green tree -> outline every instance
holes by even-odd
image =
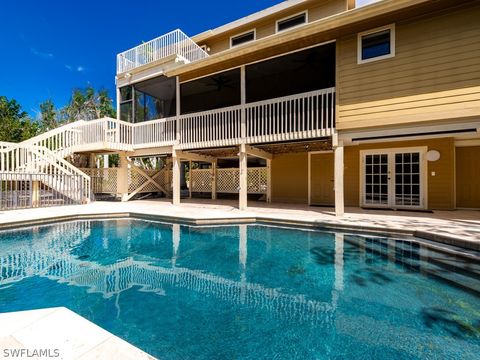
[[[20,142],[38,134],[38,124],[30,119],[27,113],[23,111],[19,103],[15,99],[10,100],[4,96],[0,96],[0,141],[13,142]]]
[[[88,87],[85,89],[76,89],[73,91],[71,100],[62,110],[62,116],[64,121],[69,122],[80,120],[90,120],[103,117],[115,117],[115,111],[112,104],[112,100],[109,96],[107,91],[105,90],[96,91],[93,87]]]
[[[49,99],[40,104],[40,128],[42,132],[45,132],[53,129],[58,126],[57,117],[57,111],[54,104],[52,100]]]

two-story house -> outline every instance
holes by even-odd
[[[141,154],[167,154],[173,156],[173,202],[179,203],[179,162],[193,160],[208,164],[204,170],[236,162],[239,170],[231,181],[239,189],[240,207],[245,208],[249,191],[258,192],[257,180],[249,178],[248,167],[265,167],[263,190],[267,201],[305,203],[316,205],[336,206],[338,214],[343,212],[343,205],[372,208],[427,209],[480,208],[480,3],[476,1],[383,0],[359,7],[349,0],[290,0],[220,27],[189,38],[178,30],[120,54],[117,59],[118,113],[121,120],[146,124],[153,121],[150,128],[145,127],[145,144],[154,131],[170,131],[172,144],[151,147]],[[190,185],[194,192],[196,184],[201,191],[221,192],[225,179],[216,179],[213,168],[211,181]],[[152,126],[156,119],[164,119],[161,130]]]
[[[72,123],[16,145],[7,145],[1,159],[1,170],[51,169],[66,176],[77,172],[62,159],[73,153],[120,153],[120,168],[82,169],[78,187],[83,189],[78,201],[88,201],[91,184],[95,193],[113,193],[127,200],[142,192],[160,191],[173,197],[173,203],[178,204],[187,180],[189,196],[238,197],[240,209],[246,209],[248,199],[275,202],[335,206],[336,214],[343,214],[344,206],[421,210],[436,209],[480,209],[480,2],[473,0],[385,0],[356,2],[352,0],[289,0],[241,19],[190,37],[176,30],[117,55],[117,119],[102,119]],[[42,183],[66,196],[77,190],[50,175]],[[135,167],[139,157],[163,158],[163,171]],[[91,155],[90,167],[96,160]]]

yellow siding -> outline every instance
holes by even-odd
[[[297,203],[308,203],[308,157],[307,153],[291,153],[287,154],[276,155],[272,161],[271,169],[272,173],[272,201],[276,202]]]
[[[456,206],[459,208],[480,208],[480,146],[472,146],[470,147],[460,147],[456,148]]]
[[[357,35],[341,39],[337,42],[338,70],[337,89],[339,106],[337,128],[341,130],[364,127],[480,116],[480,18],[480,5],[471,8],[423,19],[396,24],[396,57],[357,65]]]
[[[340,13],[346,10],[347,6],[346,0],[325,0],[323,1],[312,1],[304,5],[293,7],[274,16],[271,16],[253,23],[238,28],[232,31],[210,39],[204,42],[206,44],[210,47],[210,55],[226,50],[230,48],[230,37],[256,28],[256,36],[258,40],[275,34],[276,28],[276,21],[308,9],[308,20],[311,22],[336,14]]]

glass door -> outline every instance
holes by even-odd
[[[367,207],[400,208],[424,208],[423,193],[423,180],[422,159],[423,149],[408,151],[400,149],[391,149],[383,151],[365,151],[362,155],[362,206]]]
[[[364,191],[364,205],[383,206],[388,206],[389,202],[389,177],[388,154],[366,154],[364,160],[365,164]]]

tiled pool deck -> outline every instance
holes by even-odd
[[[0,229],[48,222],[86,218],[94,219],[131,216],[184,222],[194,224],[247,223],[259,222],[323,228],[336,228],[359,231],[404,234],[480,251],[480,211],[436,211],[432,213],[371,210],[364,210],[357,208],[347,208],[344,217],[335,217],[333,209],[289,204],[270,204],[250,202],[248,211],[237,210],[235,201],[194,200],[183,200],[181,205],[175,206],[165,200],[146,200],[123,203],[117,202],[97,202],[86,205],[19,210],[0,212]],[[65,308],[48,309],[4,314],[0,314],[0,360],[4,354],[4,349],[19,349],[57,348],[65,354],[64,359],[139,359],[151,357],[140,350],[93,324]]]

